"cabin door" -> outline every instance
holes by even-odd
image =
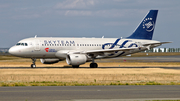
[[[35,40],[34,46],[34,50],[39,51],[40,49],[40,41],[39,40]]]

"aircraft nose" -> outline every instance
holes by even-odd
[[[9,53],[12,55],[17,55],[18,51],[16,47],[12,47],[9,49]]]

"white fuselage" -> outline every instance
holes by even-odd
[[[18,44],[14,46],[9,50],[11,54],[21,57],[30,58],[54,58],[65,59],[67,53],[73,53],[77,52],[82,53],[91,50],[96,50],[113,49],[124,48],[139,47],[139,49],[123,52],[119,51],[111,53],[108,53],[100,54],[95,58],[100,58],[117,57],[129,54],[135,53],[141,51],[148,49],[144,47],[142,47],[142,44],[154,43],[158,43],[159,41],[150,40],[132,39],[104,38],[66,38],[58,37],[54,38],[48,37],[38,37],[36,38],[30,38],[24,39],[18,42]],[[150,48],[157,47],[158,45],[153,46],[152,44]]]

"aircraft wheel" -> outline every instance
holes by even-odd
[[[72,65],[73,68],[79,68],[79,65]]]
[[[97,68],[98,67],[97,63],[91,63],[90,66],[90,68]]]
[[[31,64],[31,68],[36,68],[36,65],[35,64]]]

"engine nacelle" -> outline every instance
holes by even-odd
[[[72,65],[80,65],[86,63],[87,59],[87,56],[83,54],[69,54],[68,56],[67,54],[66,60],[67,64]]]
[[[40,59],[41,63],[46,64],[52,64],[57,63],[61,60],[57,59]]]

